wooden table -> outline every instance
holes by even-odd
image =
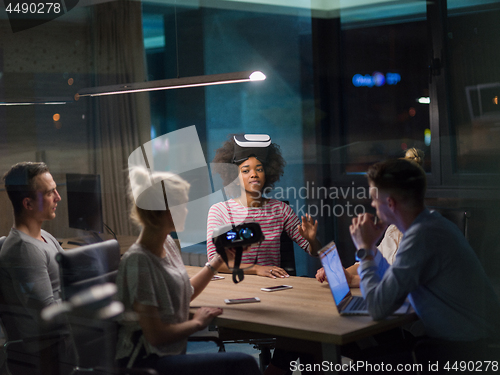
[[[279,339],[283,347],[316,354],[319,362],[324,361],[334,365],[340,362],[339,346],[371,336],[417,320],[415,313],[391,317],[382,321],[374,321],[368,316],[340,316],[335,306],[328,284],[321,284],[313,278],[291,277],[284,279],[272,279],[248,274],[240,284],[233,284],[231,274],[221,274],[225,279],[210,282],[206,289],[191,303],[192,309],[203,306],[223,307],[224,313],[215,319],[215,324],[226,329],[270,335]],[[260,297],[261,302],[246,304],[225,305],[224,298]],[[292,285],[293,289],[271,292],[262,292],[260,288],[282,284]],[[189,276],[193,275],[201,268],[186,266]],[[353,294],[360,294],[359,289],[353,289]],[[337,373],[333,370],[324,373]]]

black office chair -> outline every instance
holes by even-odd
[[[280,267],[284,269],[288,274],[292,276],[296,276],[296,270],[294,250],[294,242],[288,235],[285,231],[283,231],[280,238],[280,254],[281,260]]]
[[[115,283],[120,259],[120,246],[116,240],[110,240],[102,242],[84,246],[57,254],[56,259],[59,264],[62,298],[64,301],[68,301],[73,295],[97,284],[103,284],[107,282]]]
[[[461,208],[432,207],[428,207],[429,210],[439,212],[442,216],[446,218],[455,224],[460,229],[467,241],[469,241],[468,228],[469,224],[468,222],[471,216],[470,210]]]
[[[115,285],[120,259],[120,246],[115,239],[84,246],[57,254],[56,259],[59,264],[62,300],[68,303],[74,304],[74,299],[85,294],[92,288],[99,290],[98,286]],[[78,366],[74,370],[74,374],[92,372],[102,374],[156,374],[156,370],[148,369],[121,369],[116,367],[114,359],[118,325],[112,315],[103,319],[97,317],[79,314],[68,314],[67,316],[76,353]]]

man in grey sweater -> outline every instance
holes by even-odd
[[[59,302],[60,284],[58,266],[55,257],[57,253],[63,251],[56,239],[47,232],[41,229],[43,222],[54,219],[56,215],[56,207],[61,198],[56,188],[56,184],[45,163],[22,162],[15,165],[3,176],[7,193],[12,203],[14,214],[14,224],[0,251],[0,285],[1,315],[9,340],[23,339],[41,334],[40,313],[44,307]],[[55,340],[42,342],[35,342],[25,345],[22,350],[29,353],[36,353],[45,348],[55,344]]]

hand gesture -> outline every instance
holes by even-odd
[[[381,237],[385,230],[387,226],[379,221],[376,225],[374,222],[374,215],[366,213],[353,218],[352,223],[349,228],[352,239],[356,248],[375,249],[375,244]]]
[[[302,222],[297,227],[300,235],[303,237],[311,244],[316,240],[316,237],[318,225],[318,220],[314,221],[311,216],[312,215],[306,214],[306,216],[301,216]]]

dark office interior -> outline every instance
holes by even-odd
[[[230,133],[267,133],[280,147],[288,166],[271,196],[288,201],[297,214],[309,213],[319,221],[318,238],[323,244],[335,239],[345,268],[354,263],[354,248],[348,229],[355,212],[372,212],[365,173],[369,165],[389,158],[402,157],[407,148],[415,147],[425,152],[424,168],[428,182],[426,204],[430,207],[467,211],[467,238],[500,296],[500,248],[497,231],[500,223],[500,109],[498,101],[500,94],[500,0],[375,1],[333,2],[304,6],[302,1],[213,0],[81,1],[75,7],[55,19],[32,27],[27,23],[16,31],[5,7],[0,10],[0,174],[19,161],[46,161],[62,198],[55,219],[45,223],[44,229],[59,239],[89,236],[89,231],[69,225],[66,173],[100,175],[103,227],[99,236],[105,240],[117,235],[136,236],[139,230],[129,219],[126,172],[129,155],[144,143],[176,130],[195,125],[207,164],[211,162],[217,149]],[[94,97],[74,97],[79,91],[94,87],[244,71],[257,69],[267,75],[264,81]],[[296,275],[313,277],[321,263],[295,246]],[[12,223],[11,206],[4,188],[0,185],[0,236],[8,235]],[[186,245],[186,253],[203,254],[204,243]]]

